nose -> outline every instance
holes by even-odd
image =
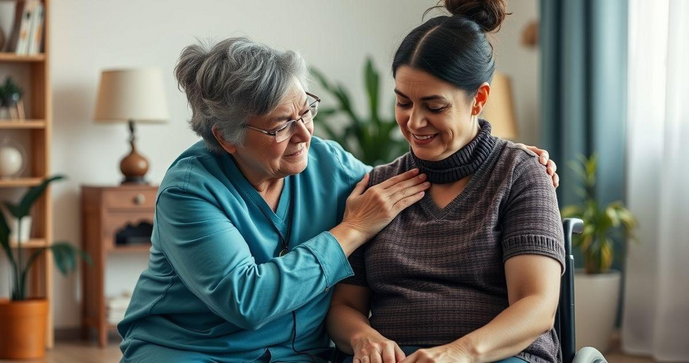
[[[291,138],[290,137],[290,142],[294,143],[307,142],[311,136],[311,132],[306,124],[304,118],[294,123],[292,127],[294,128],[293,134]],[[311,121],[311,125],[314,123]]]
[[[413,107],[410,113],[409,118],[407,121],[407,125],[408,129],[413,130],[418,130],[426,126],[427,122],[423,115],[423,113],[418,111],[417,107]]]

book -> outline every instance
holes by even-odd
[[[19,37],[20,30],[25,4],[25,0],[18,0],[15,5],[15,15],[12,28],[9,39],[3,51],[8,52],[15,52],[17,44]]]
[[[32,18],[30,35],[28,49],[28,54],[32,55],[39,54],[41,49],[41,45],[43,33],[44,13],[44,7],[41,1],[37,0],[33,0],[37,2],[36,3]]]
[[[29,0],[24,3],[21,24],[19,30],[18,38],[16,47],[15,52],[17,54],[28,54],[28,45],[30,37],[31,26],[32,18],[35,8],[36,0]]]

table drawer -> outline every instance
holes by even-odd
[[[155,203],[157,190],[138,190],[110,190],[105,192],[103,196],[105,207],[111,209],[155,209]]]

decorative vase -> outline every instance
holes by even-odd
[[[45,355],[47,320],[49,307],[48,300],[44,299],[31,299],[23,301],[12,301],[5,299],[0,301],[0,335],[0,359],[31,359],[40,358]]]
[[[0,142],[0,178],[10,178],[19,176],[25,168],[26,153],[20,144],[10,139],[6,138]]]
[[[617,315],[619,299],[621,275],[620,271],[612,270],[605,273],[593,274],[585,274],[582,270],[576,272],[574,281],[575,293],[575,325],[577,350],[588,346],[593,347],[604,353],[608,350]]]

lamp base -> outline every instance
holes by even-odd
[[[126,177],[121,181],[121,185],[149,185],[150,183],[142,177]]]
[[[135,142],[134,127],[133,121],[129,121],[130,137],[130,143],[131,149],[130,153],[121,160],[120,165],[121,172],[125,177],[121,184],[148,184],[144,178],[149,169],[149,163],[147,159],[138,153]]]

